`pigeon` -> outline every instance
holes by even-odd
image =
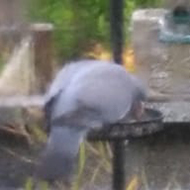
[[[134,118],[138,119],[142,113],[143,107],[143,103],[146,99],[146,89],[142,81],[132,74],[127,72],[124,67],[111,61],[93,60],[82,60],[66,64],[58,73],[49,88],[45,96],[45,104],[44,108],[46,119],[46,130],[48,134],[48,139],[45,147],[42,153],[41,159],[38,169],[38,175],[41,179],[49,181],[62,180],[66,183],[70,183],[72,181],[80,145],[84,140],[90,130],[97,127],[103,127],[107,125],[116,123],[124,118]]]

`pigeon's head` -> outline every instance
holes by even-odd
[[[139,120],[143,114],[144,112],[144,102],[146,101],[147,97],[147,89],[145,85],[142,80],[141,80],[135,76],[133,75],[131,75],[131,81],[133,85],[134,89],[133,90],[133,99],[131,113],[132,118]]]

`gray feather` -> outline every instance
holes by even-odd
[[[40,164],[38,168],[37,175],[41,178],[45,180],[52,181],[62,178],[63,178],[65,182],[69,182],[71,179],[72,175],[74,171],[74,166],[75,164],[80,143],[84,137],[84,135],[83,131],[77,130],[73,132],[73,129],[68,127],[69,126],[57,126],[52,128],[46,147],[41,157]]]
[[[101,126],[105,124],[114,123],[129,115],[135,101],[143,101],[146,95],[144,88],[140,81],[135,77],[125,71],[124,67],[111,63],[103,61],[92,61],[88,60],[69,64],[60,71],[51,86],[46,96],[46,105],[49,105],[48,110],[49,123],[51,128],[49,139],[45,151],[41,167],[41,171],[47,171],[47,172],[40,172],[42,177],[44,173],[44,178],[55,178],[70,176],[67,167],[73,166],[74,161],[78,151],[81,139],[83,139],[90,128]],[[68,157],[71,162],[66,165],[66,159],[68,162]]]

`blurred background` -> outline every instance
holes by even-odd
[[[27,190],[35,189],[31,178],[34,166],[37,162],[38,153],[46,139],[46,136],[41,129],[42,124],[41,100],[37,95],[43,95],[54,76],[61,66],[69,61],[84,58],[93,58],[107,60],[112,59],[111,51],[110,32],[110,0],[0,0],[0,140],[6,139],[5,143],[0,143],[0,189],[6,190],[7,187],[22,187]],[[190,84],[189,44],[184,46],[177,44],[169,45],[158,40],[158,22],[166,15],[162,8],[171,9],[176,6],[178,1],[168,0],[124,0],[124,32],[125,36],[123,58],[125,68],[131,72],[137,72],[136,66],[141,65],[142,71],[147,65],[149,86],[161,93],[169,95],[169,102],[171,99],[170,94],[189,94]],[[177,127],[164,134],[130,142],[126,148],[126,166],[127,172],[126,181],[126,190],[149,190],[155,187],[160,190],[177,189],[182,189],[182,186],[189,188],[189,133],[188,126],[182,133]],[[81,148],[79,156],[79,166],[74,189],[96,190],[101,189],[107,190],[111,188],[111,180],[112,168],[111,161],[113,157],[110,144],[98,142],[96,143],[87,143]],[[190,121],[190,105],[183,102],[184,105],[180,104],[170,106],[166,103],[161,106],[161,111],[166,112],[171,120]],[[190,6],[187,0],[184,4]]]
[[[54,24],[55,28],[54,38],[55,42],[56,51],[56,55],[62,59],[66,60],[79,57],[88,51],[94,49],[100,49],[95,52],[101,54],[101,48],[109,51],[110,37],[109,25],[110,1],[108,0],[100,1],[102,0],[92,0],[88,1],[82,0],[66,0],[62,1],[56,0],[34,0],[28,2],[27,9],[27,17],[29,22],[49,22]],[[125,0],[124,15],[125,13],[125,27],[126,45],[129,40],[129,32],[130,18],[133,11],[138,8],[152,7],[158,7],[162,5],[161,0]]]

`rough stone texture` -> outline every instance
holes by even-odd
[[[164,116],[164,122],[189,122],[190,120],[190,102],[182,101],[177,101],[179,102],[174,102],[156,103],[150,103],[149,102],[148,107],[160,110]]]
[[[166,10],[162,9],[146,9],[144,10],[139,10],[135,11],[132,17],[132,43],[134,48],[136,61],[138,70],[141,74],[145,76],[148,82],[150,88],[158,92],[165,94],[171,94],[180,95],[185,94],[190,95],[190,59],[189,55],[190,49],[190,44],[169,44],[163,43],[159,41],[159,22],[166,12]]]
[[[190,96],[190,45],[188,44],[166,44],[159,42],[158,38],[159,32],[159,19],[163,17],[166,10],[160,9],[150,9],[148,10],[139,10],[135,12],[132,17],[132,41],[135,52],[138,71],[145,75],[151,90],[168,96],[169,98],[164,102],[154,102],[147,105],[159,109],[165,115],[164,122],[174,122],[174,124],[167,127],[162,132],[147,137],[143,137],[129,142],[126,148],[126,178],[128,184],[136,175],[139,182],[139,190],[155,190],[168,189],[177,190],[181,189],[186,190],[190,189],[190,161],[189,163],[190,153],[189,149],[190,147],[190,102],[180,100],[179,96],[181,95]],[[175,95],[179,97],[175,100]],[[169,2],[171,7],[172,0]],[[188,122],[185,124],[182,122]]]
[[[128,145],[126,148],[126,175],[127,183],[129,183],[131,179],[137,176],[140,190],[161,190],[165,189],[180,190],[178,189],[189,190],[190,188],[190,180],[189,182],[190,174],[190,166],[189,162],[190,152],[189,150],[190,146],[190,125],[169,126],[162,132],[146,137],[134,140],[128,143]]]
[[[132,41],[135,53],[138,71],[143,73],[147,78],[150,89],[161,94],[166,94],[172,98],[167,101],[158,103],[154,102],[147,105],[159,109],[165,116],[164,120],[167,122],[190,122],[190,102],[186,101],[181,101],[174,98],[175,95],[181,95],[190,96],[190,58],[189,53],[190,45],[165,44],[158,41],[159,29],[159,19],[163,17],[166,10],[160,9],[150,9],[148,10],[139,10],[135,12],[132,17]],[[161,132],[150,136],[137,139],[130,142],[126,148],[126,178],[128,184],[136,175],[138,178],[140,190],[152,190],[169,189],[176,190],[181,189],[186,190],[190,189],[190,184],[189,180],[190,176],[190,165],[189,161],[190,155],[190,137],[190,124],[181,124],[170,126]],[[169,2],[171,7],[172,0]]]
[[[190,184],[189,180],[190,176],[190,166],[189,162],[190,154],[189,150],[190,146],[189,135],[190,137],[190,124],[182,125],[171,125],[161,132],[147,137],[143,137],[129,142],[126,148],[126,178],[128,184],[137,175],[140,190],[152,190],[169,189],[176,190],[181,189],[185,190],[190,189]],[[139,10],[134,13],[132,19],[132,41],[135,52],[136,60],[138,67],[138,72],[142,72],[147,78],[151,90],[164,94],[172,95],[183,94],[190,95],[190,71],[190,58],[189,60],[190,45],[164,44],[158,41],[159,27],[159,19],[165,14],[165,10],[158,9],[156,10]],[[176,100],[172,97],[168,101],[159,103],[154,102],[147,105],[159,109],[165,116],[164,120],[167,122],[190,122],[190,102],[185,101]]]

